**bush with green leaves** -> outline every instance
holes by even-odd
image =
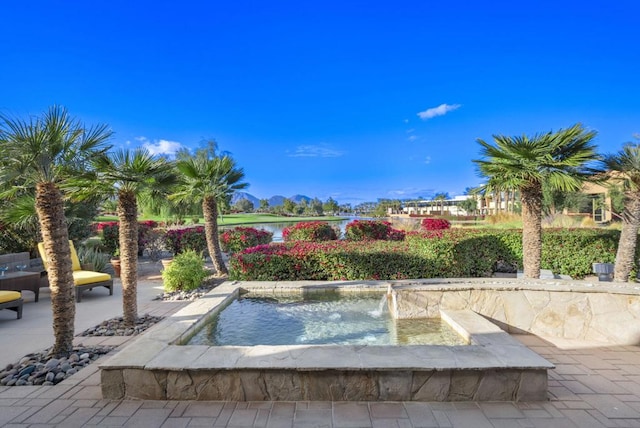
[[[193,250],[187,250],[175,256],[170,266],[162,271],[163,284],[165,291],[189,291],[198,288],[209,274],[205,266],[203,258],[201,254]]]
[[[234,255],[230,261],[230,279],[239,280],[351,280],[425,278],[487,277],[500,270],[514,271],[522,266],[522,230],[449,229],[408,233],[405,241],[370,240],[365,243],[357,241],[337,241],[314,243],[301,241],[257,246]],[[543,234],[542,269],[550,269],[557,274],[564,274],[580,279],[592,274],[592,262],[613,262],[615,256],[619,231],[595,229],[574,229],[570,230],[545,230]]]
[[[105,222],[98,224],[98,230],[102,231],[101,237],[101,241],[105,252],[111,255],[115,255],[117,250],[119,249],[119,227],[118,222]]]
[[[236,253],[245,249],[260,245],[271,243],[274,234],[265,230],[248,227],[234,227],[236,228],[229,229],[220,234],[220,243],[223,251],[230,253]]]
[[[188,250],[192,250],[207,254],[207,245],[204,226],[197,226],[193,227],[168,229],[165,235],[167,249],[169,249],[176,255]]]
[[[101,233],[101,241],[105,252],[112,255],[116,255],[119,251],[119,222],[114,221],[112,222],[100,222],[95,225],[96,230]],[[138,255],[142,256],[148,241],[148,234],[157,226],[157,222],[150,220],[152,221],[143,221],[138,223]]]
[[[346,239],[353,241],[382,240],[400,241],[405,239],[405,235],[404,231],[394,229],[389,221],[377,220],[355,220],[346,225]]]
[[[283,229],[282,235],[285,242],[296,241],[317,242],[334,240],[338,239],[338,235],[335,229],[326,222],[316,221],[311,221],[309,222],[300,222]]]

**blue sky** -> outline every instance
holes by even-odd
[[[535,134],[566,127],[578,122],[599,132],[596,142],[601,152],[614,152],[640,132],[640,38],[637,31],[640,2],[630,0],[604,1],[408,1],[386,2],[344,1],[156,1],[37,1],[3,3],[3,23],[0,27],[0,112],[23,117],[41,113],[53,104],[63,105],[87,124],[108,123],[114,131],[114,146],[146,146],[157,152],[171,152],[179,146],[196,147],[205,139],[216,138],[221,149],[231,152],[245,172],[250,192],[260,198],[301,194],[355,204],[380,198],[428,198],[438,191],[454,196],[481,182],[471,161],[479,155],[478,138],[489,140],[493,134]]]

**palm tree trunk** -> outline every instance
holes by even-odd
[[[635,252],[637,241],[638,230],[640,229],[640,193],[635,193],[631,195],[627,195],[627,200],[622,218],[623,222],[616,257],[614,275],[615,281],[628,282],[630,273],[635,264]]]
[[[51,294],[51,300],[53,316],[54,345],[50,351],[51,356],[65,356],[70,354],[73,348],[75,312],[74,286],[71,256],[66,220],[64,214],[64,202],[61,193],[55,184],[50,182],[37,183],[35,205],[40,224],[47,264],[47,273]]]
[[[522,207],[523,235],[522,239],[523,245],[523,269],[525,278],[539,278],[541,266],[542,232],[541,220],[542,216],[542,189],[540,184],[535,184],[527,188],[521,189]]]
[[[126,325],[133,326],[137,318],[137,270],[138,236],[137,207],[137,203],[135,193],[125,190],[120,190],[118,196],[119,239],[121,268],[121,279],[123,298],[123,317]]]
[[[217,201],[215,197],[210,196],[206,196],[203,201],[203,214],[205,226],[205,233],[208,250],[217,274],[227,274],[228,272],[226,267],[222,258],[222,251],[220,246],[217,220],[218,214]]]

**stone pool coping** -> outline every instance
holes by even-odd
[[[103,396],[107,398],[174,399],[264,399],[268,400],[291,399],[415,400],[428,401],[441,399],[484,400],[528,400],[546,398],[547,370],[554,366],[484,318],[470,310],[442,311],[440,315],[471,343],[465,346],[420,345],[402,346],[353,346],[319,345],[263,346],[224,346],[182,345],[202,323],[244,291],[284,293],[300,290],[307,292],[332,291],[385,293],[390,282],[370,281],[353,281],[317,282],[304,281],[300,282],[226,282],[155,326],[131,344],[100,365]],[[365,382],[367,391],[360,394],[356,391],[333,391],[335,385],[326,385],[328,396],[306,385],[311,377],[328,379],[334,376],[338,383],[345,382],[345,376],[358,378],[357,382]],[[297,396],[290,391],[266,391],[265,378],[275,375],[286,378],[290,388],[302,394]],[[440,377],[434,391],[423,392],[423,384],[433,383],[434,374]],[[495,384],[512,384],[512,391],[495,392]],[[214,377],[221,386],[206,385]],[[301,378],[290,379],[292,373]]]

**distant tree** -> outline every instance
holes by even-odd
[[[468,215],[474,214],[477,208],[477,200],[474,198],[470,197],[461,202],[460,201],[459,207],[463,209],[467,214]]]
[[[296,204],[291,199],[285,198],[282,205],[284,213],[294,213],[294,212],[296,208]]]
[[[259,204],[260,202],[259,209],[260,211],[264,211],[265,212],[269,210],[269,200],[267,199],[260,199]]]
[[[449,194],[446,192],[439,192],[434,195],[433,200],[440,203],[440,215],[444,215],[444,202],[449,199],[450,199]]]
[[[234,208],[241,212],[247,212],[245,213],[253,212],[254,210],[254,204],[250,200],[246,198],[242,198],[237,201]]]
[[[338,211],[344,213],[352,213],[354,210],[351,204],[350,203],[346,203],[344,204],[340,204]]]
[[[339,207],[338,203],[331,197],[329,197],[327,201],[324,203],[323,208],[324,212],[327,213],[332,214],[338,212],[340,208]]]
[[[310,201],[309,206],[308,208],[311,214],[311,215],[315,215],[318,216],[323,215],[323,204],[321,200],[317,198],[315,198]]]
[[[308,208],[308,204],[306,199],[301,199],[299,203],[295,206],[294,211],[294,213],[298,215],[302,215]]]

